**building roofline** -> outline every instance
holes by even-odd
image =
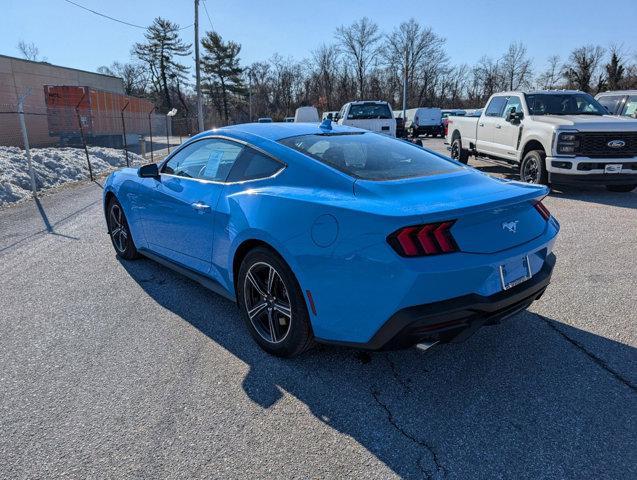
[[[6,58],[11,60],[15,60],[40,65],[66,69],[69,70],[96,75],[113,78],[120,80],[122,79],[114,75],[104,74],[96,72],[58,65],[43,61],[35,61],[7,55],[0,54],[0,58]]]

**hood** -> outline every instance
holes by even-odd
[[[542,123],[555,127],[564,127],[576,129],[582,131],[601,131],[616,132],[633,131],[637,132],[637,120],[629,118],[606,115],[602,116],[596,115],[537,115],[529,117],[535,122]]]

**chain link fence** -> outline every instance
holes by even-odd
[[[28,101],[28,97],[22,96],[17,104],[0,104],[0,206],[17,201],[38,191],[73,181],[86,179],[95,180],[102,174],[117,168],[161,161],[171,150],[196,133],[197,122],[195,118],[173,117],[157,112],[150,103],[144,100],[121,96],[117,105],[99,103],[100,99],[93,98],[90,104],[83,98],[57,91],[58,98],[43,105]]]

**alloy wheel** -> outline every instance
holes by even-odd
[[[460,155],[459,154],[459,147],[457,142],[453,142],[451,148],[451,158],[458,160]]]
[[[287,289],[280,275],[273,266],[265,262],[257,262],[250,267],[245,277],[244,284],[244,296],[245,306],[250,322],[261,337],[268,342],[277,344],[284,341],[290,331],[292,317],[291,304]]]
[[[110,229],[110,234],[114,245],[118,252],[123,253],[125,252],[129,235],[128,229],[126,225],[121,207],[116,203],[111,206],[109,217]]]
[[[524,182],[533,183],[539,183],[540,173],[540,166],[535,158],[531,157],[526,160],[522,169],[522,173],[521,178]]]

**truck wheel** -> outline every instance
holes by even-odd
[[[612,192],[629,192],[636,188],[637,186],[637,185],[633,184],[631,185],[606,185],[607,190],[611,191]]]
[[[545,152],[541,150],[535,150],[527,153],[520,164],[520,177],[523,182],[538,184],[548,185],[548,174],[545,165]]]
[[[469,152],[462,148],[461,138],[457,138],[452,142],[451,149],[451,158],[452,158],[464,164],[468,164]]]

